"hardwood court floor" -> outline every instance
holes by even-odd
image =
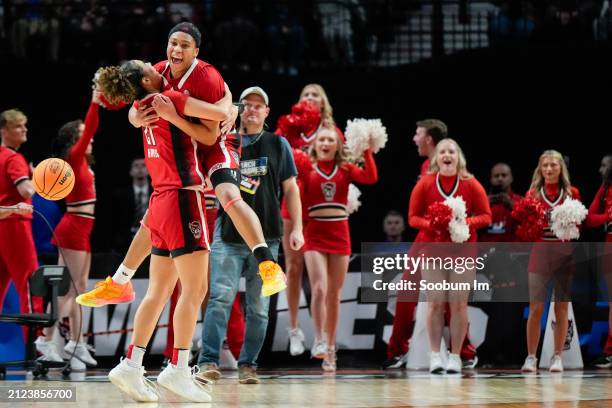
[[[77,402],[64,402],[60,403],[40,402],[0,403],[4,407],[25,407],[29,406],[73,408],[82,407],[109,407],[116,408],[123,406],[146,408],[155,406],[188,407],[206,406],[217,407],[263,407],[267,408],[286,407],[395,407],[412,406],[435,407],[485,407],[489,408],[542,407],[583,407],[587,408],[612,407],[612,371],[568,371],[561,375],[552,375],[546,372],[535,375],[523,375],[516,371],[476,370],[462,376],[431,376],[424,372],[413,371],[390,373],[373,370],[341,370],[335,375],[321,375],[320,371],[303,371],[261,371],[262,383],[257,385],[239,385],[236,372],[225,372],[226,376],[214,386],[213,403],[206,405],[180,402],[178,397],[165,398],[158,404],[135,403],[106,380],[106,371],[91,371],[87,373],[73,373],[68,381],[55,372],[49,374],[48,380],[34,380],[30,377],[11,375],[0,386],[56,387],[61,386],[76,386]]]

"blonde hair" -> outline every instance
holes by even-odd
[[[322,100],[321,107],[321,117],[322,123],[331,125],[335,125],[335,122],[333,118],[333,109],[329,101],[329,99],[323,87],[316,83],[312,83],[304,86],[300,94],[300,101],[304,94],[305,90],[309,87],[314,87],[320,95]]]
[[[17,109],[10,109],[0,113],[0,128],[6,128],[10,124],[14,124],[22,120],[26,120],[27,122],[27,118],[24,113]]]
[[[458,156],[457,172],[461,179],[469,179],[474,177],[467,169],[467,162],[463,151],[456,141],[450,138],[444,138],[436,145],[429,167],[428,172],[429,174],[439,172],[439,167],[437,163],[440,147],[443,142],[449,142],[453,144],[457,150]]]
[[[345,147],[339,134],[336,127],[327,123],[323,123],[314,140],[309,147],[309,154],[310,158],[314,161],[318,160],[317,155],[315,148],[316,141],[321,136],[321,131],[326,130],[330,131],[335,135],[337,143],[337,150],[334,157],[335,164],[339,166],[347,162],[348,160],[348,155],[345,149]]]
[[[560,188],[566,195],[571,197],[571,185],[569,173],[566,163],[561,153],[555,150],[546,150],[540,156],[537,167],[534,171],[530,188],[535,194],[540,195],[540,191],[545,182],[541,169],[542,163],[545,158],[552,158],[558,161],[561,168],[559,179],[559,184]]]

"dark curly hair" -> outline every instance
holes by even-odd
[[[141,66],[133,59],[119,66],[112,66],[100,68],[96,74],[96,83],[100,90],[111,103],[116,104],[123,102],[129,104],[136,100],[144,98],[148,93],[142,85],[142,80],[144,72]]]

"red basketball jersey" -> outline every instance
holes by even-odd
[[[155,124],[154,128],[142,127],[145,162],[152,180],[152,187],[157,191],[186,188],[202,190],[205,182],[205,177],[201,171],[201,165],[199,161],[200,153],[200,144],[194,141],[190,137],[168,122],[160,118]],[[182,115],[187,97],[183,94],[173,91],[166,91],[162,93],[171,99],[178,113]],[[156,94],[151,94],[135,105],[149,105]]]

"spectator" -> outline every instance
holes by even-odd
[[[331,60],[337,63],[350,65],[354,63],[353,30],[353,24],[362,24],[366,21],[365,11],[358,0],[338,0],[334,1],[324,0],[316,0],[316,5],[317,11],[320,19],[323,38],[328,48]]]
[[[385,242],[403,242],[403,234],[405,230],[406,226],[405,220],[403,216],[399,211],[395,210],[390,210],[386,215],[383,221],[383,229],[385,236]]]

